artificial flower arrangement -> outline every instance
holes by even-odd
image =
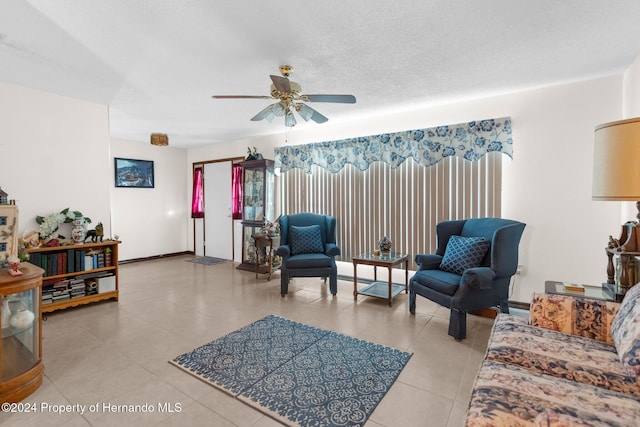
[[[61,235],[54,236],[62,223],[71,223],[75,220],[80,219],[84,220],[85,224],[91,223],[91,219],[84,216],[80,211],[71,211],[68,207],[57,213],[53,213],[45,217],[41,216],[36,216],[36,223],[40,225],[39,236],[39,242],[46,242],[55,239],[65,239],[65,236]]]

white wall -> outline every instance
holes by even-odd
[[[169,147],[155,147],[140,142],[110,141],[108,107],[0,82],[0,185],[18,205],[20,213],[19,224],[20,234],[28,229],[39,229],[34,219],[38,215],[45,216],[68,207],[81,212],[92,219],[92,227],[100,221],[104,225],[106,238],[117,232],[123,241],[119,253],[122,260],[187,251],[190,185],[187,181],[186,151]],[[155,160],[155,189],[115,189],[113,157],[122,157]],[[61,227],[61,233],[70,238],[70,224]]]
[[[640,56],[638,56],[629,68],[625,72],[623,78],[623,118],[631,118],[640,116]]]
[[[429,106],[345,122],[331,121],[324,125],[292,130],[287,138],[289,145],[424,127],[508,115],[513,119],[514,161],[505,160],[503,176],[503,216],[527,222],[527,227],[520,248],[524,274],[518,277],[511,299],[528,303],[532,292],[543,290],[544,281],[549,279],[598,284],[604,280],[606,260],[604,250],[608,236],[619,234],[622,214],[618,202],[591,202],[593,130],[598,124],[640,114],[640,65],[638,59],[624,75],[438,106]],[[198,161],[245,156],[247,146],[254,146],[268,158],[273,158],[273,147],[284,144],[285,132],[279,135],[188,150],[150,146],[147,142],[109,141],[107,107],[11,85],[0,83],[0,185],[20,206],[20,231],[36,227],[34,217],[70,207],[104,223],[106,234],[118,233],[123,240],[121,260],[186,251],[193,248],[192,221],[189,217],[191,182],[191,164]],[[156,168],[156,187],[152,190],[115,189],[113,181],[113,156],[154,160]],[[352,272],[347,263],[347,274]]]
[[[606,278],[606,259],[604,251],[609,235],[619,233],[620,207],[615,203],[591,202],[593,132],[597,124],[622,118],[622,75],[577,83],[544,88],[440,106],[431,106],[348,122],[332,122],[303,131],[292,130],[287,138],[290,145],[442,125],[494,117],[511,116],[513,120],[514,160],[505,160],[503,174],[503,217],[524,221],[527,225],[520,247],[520,263],[524,265],[523,274],[517,277],[511,300],[528,302],[533,292],[544,291],[544,280],[557,280],[600,285]],[[266,158],[273,158],[273,148],[285,142],[284,126],[280,135],[189,150],[188,162],[244,155],[247,146],[255,146]],[[352,274],[352,267],[348,264],[341,267],[341,273]]]
[[[636,117],[640,117],[640,56],[638,56],[629,68],[625,72],[623,78],[623,113],[620,119],[627,119]],[[635,220],[638,212],[634,202],[621,202],[621,210],[620,223],[622,224],[630,220]],[[620,237],[615,235],[613,237]]]
[[[193,248],[187,248],[188,237],[193,235],[189,227],[190,215],[191,183],[189,179],[191,168],[187,161],[186,150],[177,148],[152,146],[148,143],[112,139],[111,143],[110,170],[110,183],[112,222],[113,233],[118,235],[122,243],[119,248],[119,256],[121,260],[127,260],[182,252]],[[113,157],[129,158],[154,161],[154,173],[155,177],[154,188],[115,188]]]
[[[105,227],[105,235],[109,236],[110,209],[109,186],[113,177],[109,165],[109,143],[108,110],[106,106],[77,100],[10,84],[0,83],[0,185],[19,206],[19,230],[38,229],[35,219],[36,215],[45,216],[69,207],[92,219],[94,225],[101,221]],[[61,230],[66,237],[70,237],[70,224],[65,224]]]

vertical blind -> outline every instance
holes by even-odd
[[[408,253],[411,261],[410,268],[415,269],[413,262],[416,254],[433,253],[436,248],[435,225],[441,221],[482,217],[501,217],[501,182],[502,160],[500,152],[487,154],[477,161],[469,161],[456,156],[447,157],[431,167],[423,167],[410,158],[395,168],[380,162],[375,162],[364,172],[348,164],[336,174],[313,165],[311,175],[300,169],[290,170],[280,177],[280,213],[285,214],[312,212],[331,215],[337,219],[337,240],[341,250],[340,260],[350,261],[352,257],[373,250],[382,236],[388,236],[393,242],[392,252]]]

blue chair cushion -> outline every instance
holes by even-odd
[[[324,253],[324,247],[321,236],[320,225],[312,225],[310,226],[291,226],[290,231],[290,243],[292,255],[307,254],[320,253]]]
[[[332,258],[326,255],[317,253],[315,254],[304,254],[296,255],[292,256],[287,259],[286,264],[288,269],[305,268],[313,268],[332,267]]]
[[[423,286],[429,288],[446,295],[453,296],[459,288],[461,280],[461,276],[456,274],[439,270],[421,270],[416,272],[411,281]]]
[[[480,266],[490,246],[490,241],[482,237],[465,237],[453,235],[449,238],[440,267],[441,270],[460,275],[467,269]]]

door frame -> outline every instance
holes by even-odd
[[[203,179],[205,179],[205,186],[206,184],[206,178],[204,178],[204,165],[209,163],[230,162],[233,164],[239,163],[245,161],[245,157],[234,157],[230,158],[226,158],[202,161],[194,162],[193,161],[192,166],[191,182],[193,188],[193,179],[195,172],[196,168],[202,168],[203,175]],[[196,225],[195,221],[201,218],[191,218],[193,227],[192,226],[193,240],[193,253],[196,254],[196,247],[197,243],[196,236]],[[231,224],[232,230],[232,243],[231,241],[232,249],[232,257],[235,253],[234,223],[233,219]],[[203,222],[202,227],[203,239],[206,234],[206,225],[203,217],[202,220]],[[206,209],[206,199],[205,202],[205,211]],[[207,253],[203,251],[205,254]]]

